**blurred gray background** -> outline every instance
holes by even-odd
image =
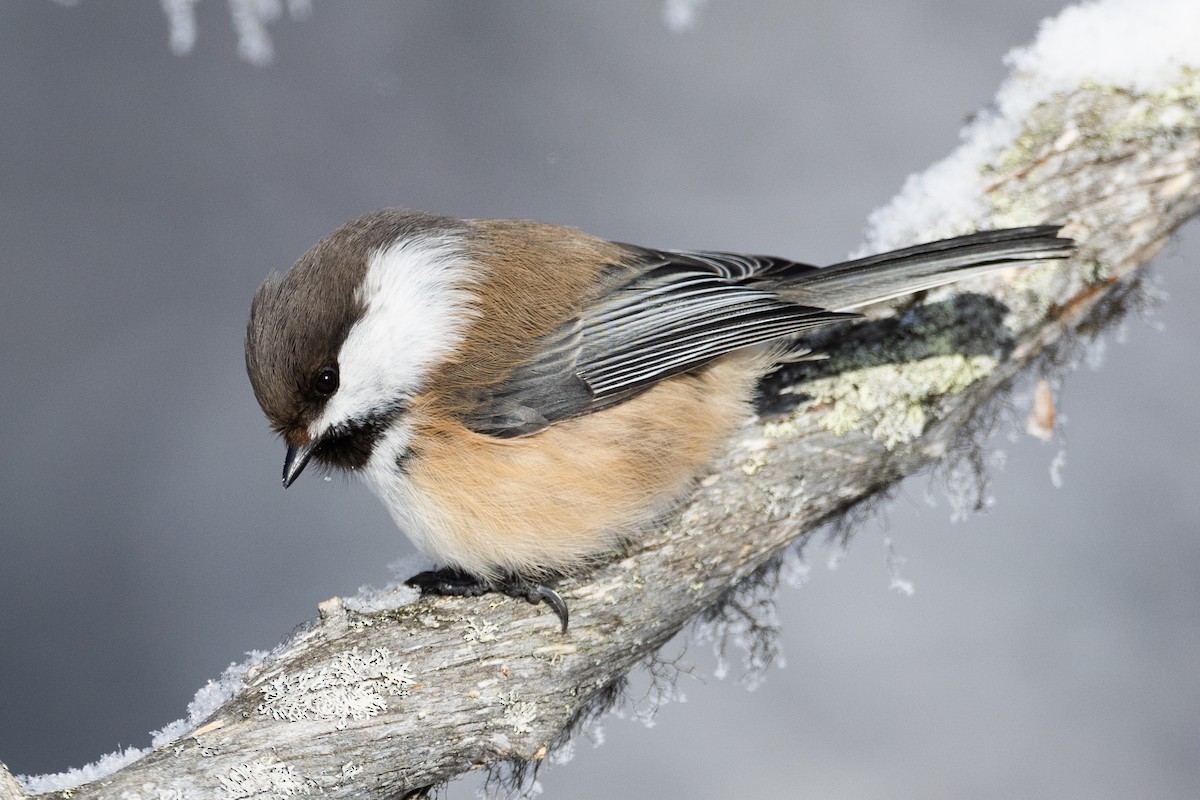
[[[464,216],[534,217],[645,245],[746,250],[833,262],[859,245],[866,215],[896,192],[905,176],[949,152],[966,117],[988,103],[1004,72],[1002,53],[1030,40],[1058,0],[885,2],[710,1],[697,29],[678,35],[663,25],[660,1],[317,2],[309,20],[274,25],[275,64],[259,69],[239,60],[224,3],[199,3],[199,42],[188,57],[172,56],[159,4],[83,2],[74,7],[30,0],[0,4],[0,345],[2,356],[0,443],[0,759],[22,774],[76,767],[122,745],[147,745],[149,731],[181,716],[194,691],[250,648],[270,648],[325,598],[389,580],[385,565],[411,549],[363,486],[307,475],[286,494],[278,483],[283,448],[270,435],[242,372],[242,330],[253,288],[351,215],[393,204]],[[608,719],[602,748],[581,740],[573,762],[542,774],[548,797],[1173,798],[1200,797],[1200,427],[1196,423],[1200,236],[1195,224],[1160,257],[1156,269],[1171,297],[1148,325],[1134,318],[1099,369],[1072,373],[1060,402],[1068,448],[1062,489],[1049,479],[1058,445],[997,436],[1008,465],[993,475],[994,509],[953,526],[946,502],[930,508],[920,479],[861,531],[836,571],[825,567],[832,550],[812,547],[809,583],[778,595],[787,663],[754,692],[716,678],[705,646],[688,650],[697,677],[680,679],[690,702],[665,706],[651,730],[630,719]],[[914,596],[890,590],[884,537],[892,538]],[[472,796],[467,780],[451,786],[450,797]]]

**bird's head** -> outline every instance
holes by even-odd
[[[463,222],[392,208],[352,220],[315,245],[285,274],[273,273],[262,283],[253,300],[245,341],[246,368],[256,397],[274,430],[285,440],[287,451],[283,473],[284,487],[292,484],[310,460],[329,467],[357,470],[379,455],[401,458],[412,435],[404,415],[432,372],[455,352],[471,315],[472,266],[463,249]]]

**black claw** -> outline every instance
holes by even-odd
[[[561,595],[550,586],[540,583],[533,583],[514,577],[492,582],[485,581],[468,573],[451,568],[420,572],[406,580],[405,584],[419,589],[422,594],[432,594],[442,596],[479,596],[489,592],[500,592],[511,597],[524,599],[533,604],[544,603],[552,609],[561,623],[561,629],[564,634],[567,630],[569,621],[569,609]]]
[[[561,631],[564,635],[568,629],[569,617],[569,610],[567,605],[559,593],[552,588],[542,584],[538,584],[535,588],[540,601],[545,602],[556,614],[561,622]]]
[[[564,634],[568,628],[569,614],[567,604],[557,592],[551,587],[541,583],[532,583],[513,577],[496,584],[496,589],[514,598],[522,598],[535,605],[543,602],[553,610],[562,624],[561,630]]]

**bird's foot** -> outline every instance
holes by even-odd
[[[569,611],[566,603],[558,592],[548,584],[529,581],[513,576],[497,580],[484,580],[463,571],[448,567],[440,569],[421,572],[405,581],[406,585],[419,589],[424,594],[473,597],[492,592],[498,592],[514,598],[524,599],[533,604],[544,602],[554,611],[561,623],[562,633],[566,632],[569,620]]]
[[[428,594],[443,596],[463,596],[468,597],[479,596],[493,590],[478,578],[463,571],[447,567],[443,569],[423,571],[406,580],[405,585],[419,589],[423,595]]]

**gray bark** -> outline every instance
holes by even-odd
[[[247,673],[244,687],[198,728],[102,780],[74,789],[72,798],[169,796],[195,798],[321,793],[330,797],[395,798],[475,769],[509,761],[537,763],[579,721],[602,710],[623,677],[692,620],[714,613],[756,622],[735,588],[766,578],[782,552],[930,463],[972,457],[993,404],[1024,370],[1053,363],[1053,354],[1120,313],[1136,291],[1137,272],[1200,206],[1200,137],[1195,80],[1189,90],[1144,96],[1098,87],[1083,87],[1036,109],[1018,143],[992,160],[987,197],[994,211],[985,227],[1065,221],[1081,248],[1070,264],[1013,270],[881,311],[859,327],[830,334],[831,360],[789,366],[766,380],[762,416],[748,423],[684,506],[620,557],[561,587],[573,613],[567,635],[548,610],[508,598],[434,599],[375,613],[357,613],[337,599],[321,604],[321,617]],[[0,767],[0,800],[22,796]],[[886,392],[878,403],[868,393],[876,387]]]
[[[19,785],[7,770],[6,766],[0,761],[0,800],[18,800],[24,796]]]

